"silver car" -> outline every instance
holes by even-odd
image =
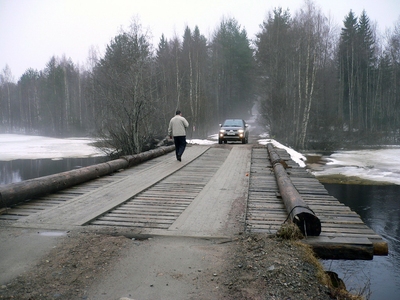
[[[220,124],[220,128],[219,132],[218,139],[219,144],[222,144],[222,142],[226,143],[229,141],[240,141],[244,144],[248,143],[248,135],[249,137],[248,125],[244,120],[240,119],[228,119],[222,124]]]

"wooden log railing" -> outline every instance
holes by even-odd
[[[8,207],[29,199],[47,194],[56,192],[88,181],[100,177],[113,173],[119,170],[128,168],[145,161],[158,157],[174,150],[176,146],[172,145],[173,146],[164,146],[134,155],[126,156],[111,161],[56,174],[23,181],[2,186],[0,186],[0,208],[4,207]]]
[[[280,157],[270,142],[267,147],[271,162],[273,167],[279,190],[281,196],[288,214],[288,219],[299,227],[304,236],[319,236],[321,232],[321,223],[319,219],[304,201],[292,182],[285,169],[286,164]]]

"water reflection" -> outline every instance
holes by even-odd
[[[100,163],[107,161],[108,157],[91,157],[87,158],[68,158],[55,160],[51,159],[18,160],[8,161],[0,161],[0,185],[23,181],[30,179],[54,174]]]
[[[371,294],[369,299],[399,299],[400,291],[400,209],[398,197],[400,194],[400,185],[387,186],[355,185],[325,184],[325,187],[330,194],[359,214],[363,221],[378,234],[383,237],[388,244],[389,248],[389,256],[375,256],[372,261],[324,261],[323,263],[326,269],[335,271],[340,277],[344,279],[348,289],[357,292],[369,287]]]

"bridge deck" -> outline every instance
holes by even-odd
[[[177,162],[173,153],[153,159],[135,167],[60,192],[35,199],[7,210],[0,216],[0,220],[10,220],[12,226],[21,227],[63,230],[79,226],[98,227],[108,226],[131,229],[137,233],[150,234],[197,236],[231,236],[244,230],[255,233],[275,234],[287,217],[287,212],[280,197],[274,174],[265,147],[246,145],[217,145],[213,147],[203,146],[188,146],[181,162]],[[311,245],[321,258],[359,259],[370,259],[375,255],[387,255],[387,243],[378,235],[364,224],[358,215],[329,194],[319,182],[303,168],[298,167],[283,150],[279,150],[280,156],[286,160],[289,166],[287,170],[293,183],[305,201],[319,218],[322,225],[322,231],[320,237],[306,237],[303,241]],[[230,226],[234,223],[244,226]]]
[[[351,259],[372,259],[373,255],[388,255],[388,244],[361,220],[360,216],[328,193],[322,184],[305,169],[298,166],[290,157],[285,150],[278,150],[280,157],[284,159],[290,167],[286,170],[291,180],[301,196],[306,203],[320,220],[322,229],[319,237],[308,237],[302,241],[313,247],[315,252],[322,258]],[[275,233],[287,218],[287,212],[282,200],[278,197],[279,191],[267,151],[263,148],[255,147],[252,154],[251,179],[249,190],[247,221],[247,227],[250,232]]]

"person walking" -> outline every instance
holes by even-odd
[[[186,143],[186,128],[188,128],[189,124],[187,120],[183,117],[181,111],[177,110],[175,116],[170,120],[168,130],[168,134],[171,140],[173,136],[175,147],[176,157],[178,161],[181,161],[181,157],[184,151],[185,151]]]

